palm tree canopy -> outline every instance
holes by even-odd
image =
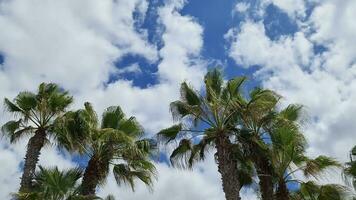
[[[4,103],[6,110],[11,113],[15,116],[16,120],[12,120],[6,123],[2,127],[2,132],[9,138],[11,142],[15,142],[24,135],[27,134],[33,133],[37,130],[51,130],[53,127],[53,122],[55,118],[65,111],[68,106],[72,103],[73,99],[68,93],[62,89],[57,85],[53,83],[41,83],[38,88],[37,94],[30,92],[21,92],[17,95],[13,101],[8,100],[10,99],[5,98]]]
[[[68,137],[60,138],[67,142],[62,143],[71,145],[71,148],[77,150],[82,153],[86,154],[100,164],[100,174],[97,174],[99,179],[99,184],[104,183],[109,172],[109,166],[113,164],[113,173],[118,184],[127,183],[134,189],[134,179],[137,178],[149,186],[152,186],[153,182],[152,178],[155,176],[155,166],[149,160],[149,156],[152,151],[151,141],[143,138],[143,128],[134,117],[127,118],[119,106],[110,106],[103,112],[101,124],[91,104],[87,102],[84,105],[84,109],[66,113],[58,122],[58,130]]]
[[[60,200],[70,199],[74,197],[77,193],[78,189],[78,181],[82,175],[82,170],[78,168],[69,169],[67,170],[61,171],[56,167],[47,169],[40,166],[34,177],[34,181],[32,190],[28,193],[20,193],[14,196],[18,199],[24,200],[37,199]]]
[[[170,109],[174,119],[182,122],[162,130],[157,135],[159,142],[169,143],[176,141],[180,141],[177,147],[170,156],[171,162],[174,166],[191,168],[195,162],[205,158],[205,152],[213,145],[218,133],[225,133],[228,137],[232,135],[236,125],[237,115],[233,108],[235,101],[242,98],[240,90],[243,84],[246,80],[246,77],[237,77],[224,83],[222,74],[219,69],[213,69],[206,74],[204,79],[205,85],[205,96],[201,95],[186,82],[181,83],[180,95],[180,99],[171,103]],[[184,124],[188,121],[193,124]],[[199,127],[208,127],[202,129]]]

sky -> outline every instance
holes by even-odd
[[[249,77],[248,87],[262,86],[274,90],[283,96],[282,105],[293,103],[304,104],[307,122],[302,127],[309,144],[307,155],[314,156],[322,154],[346,161],[348,152],[355,143],[356,115],[356,22],[356,1],[349,0],[189,0],[46,0],[0,0],[0,99],[6,97],[13,99],[19,91],[35,91],[40,82],[55,82],[71,92],[75,99],[72,109],[81,108],[85,101],[91,101],[99,114],[110,105],[120,105],[128,115],[134,115],[144,127],[147,136],[152,136],[161,129],[169,126],[173,123],[168,104],[179,98],[179,84],[186,80],[199,91],[202,87],[204,74],[213,67],[220,66],[225,73],[226,80],[235,76],[244,75]],[[97,191],[101,196],[112,194],[123,200],[164,200],[169,196],[171,200],[223,200],[220,178],[211,152],[209,157],[192,171],[177,170],[157,161],[156,165],[159,175],[152,192],[139,183],[134,194],[128,187],[118,187],[111,173],[106,185]],[[9,193],[17,191],[27,139],[25,138],[14,145],[9,145],[8,140],[0,138],[0,199],[9,199]],[[58,151],[53,145],[43,149],[39,163],[44,166],[58,166],[63,169],[78,165],[78,160],[67,153]],[[3,123],[11,118],[0,103],[0,122]],[[245,199],[256,199],[253,189],[246,189],[241,192]],[[340,177],[335,176],[324,182],[340,183]]]

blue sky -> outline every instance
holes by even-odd
[[[271,88],[283,96],[282,104],[299,103],[305,105],[305,123],[302,127],[309,142],[308,155],[313,156],[324,154],[345,162],[349,149],[355,144],[356,92],[356,45],[355,32],[356,4],[354,0],[228,0],[224,1],[210,0],[78,0],[46,1],[40,3],[36,0],[24,0],[0,1],[0,98],[13,97],[20,91],[27,90],[34,91],[40,82],[55,82],[71,92],[75,99],[72,109],[80,108],[86,100],[92,102],[99,114],[110,105],[120,105],[128,115],[135,115],[149,136],[173,123],[168,107],[170,102],[179,98],[179,84],[186,80],[199,91],[202,87],[202,79],[207,70],[218,65],[224,69],[226,79],[241,75],[249,76],[248,88],[259,86]],[[112,174],[108,180],[108,184],[99,190],[100,194],[112,193],[123,199],[163,200],[169,194],[172,200],[191,200],[195,199],[216,200],[222,199],[223,195],[212,151],[206,162],[200,163],[195,171],[181,171],[170,168],[164,163],[157,163],[160,175],[152,194],[140,184],[134,194],[126,187],[116,187]],[[0,199],[8,199],[9,192],[16,191],[19,180],[21,163],[25,153],[26,139],[13,146],[1,138],[0,143],[0,163],[5,163],[0,168],[0,185],[7,185],[0,189]],[[85,160],[58,151],[54,148],[45,148],[41,155],[40,164],[46,166],[58,165],[61,169],[85,164]],[[247,189],[241,192],[246,199],[256,200],[255,191]],[[0,117],[1,124],[11,117],[5,111]],[[333,177],[323,182],[341,183],[340,177]],[[176,187],[178,191],[170,191],[168,187]]]

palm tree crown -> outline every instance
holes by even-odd
[[[149,155],[151,151],[151,146],[149,140],[140,138],[143,136],[143,130],[134,117],[126,118],[120,107],[114,106],[107,108],[103,114],[100,126],[97,116],[90,103],[85,103],[85,108],[74,112],[69,112],[57,123],[61,124],[59,128],[61,132],[68,132],[65,135],[69,136],[74,135],[80,135],[80,137],[72,138],[65,138],[67,144],[71,146],[71,149],[76,149],[85,154],[90,158],[83,177],[81,188],[81,195],[94,195],[96,187],[105,181],[108,175],[110,166],[113,166],[113,173],[118,184],[127,183],[134,189],[134,180],[137,178],[149,186],[152,186],[152,178],[155,173],[155,167],[149,160]]]

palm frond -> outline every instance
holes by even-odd
[[[165,142],[166,144],[176,139],[178,135],[182,129],[182,124],[178,124],[162,130],[158,133],[157,132],[157,137],[159,142]]]
[[[173,119],[173,120],[177,121],[182,119],[183,118],[192,114],[192,107],[182,101],[175,101],[171,103],[170,104],[170,112],[172,113]]]
[[[113,170],[114,176],[118,185],[125,184],[129,185],[134,192],[135,188],[135,182],[134,182],[136,178],[140,180],[148,186],[152,186],[152,174],[151,169],[143,168],[131,169],[130,165],[124,164],[115,164]]]
[[[219,97],[220,97],[221,91],[222,93],[223,78],[222,74],[220,70],[216,68],[214,68],[214,69],[210,71],[205,75],[204,80],[206,88],[206,97],[209,102],[210,102]]]
[[[241,87],[247,79],[247,77],[243,76],[239,77],[236,77],[232,79],[229,80],[223,90],[222,94],[222,98],[226,100],[236,99],[238,100],[242,100],[241,94],[240,93]]]
[[[4,106],[7,111],[13,113],[22,113],[26,111],[23,110],[17,105],[9,100],[10,99],[5,98],[4,101]]]
[[[181,95],[181,99],[186,103],[191,106],[198,106],[202,103],[201,102],[199,95],[185,82],[184,81],[181,85],[180,91]]]
[[[175,148],[170,156],[170,159],[172,166],[180,168],[184,168],[191,167],[193,163],[196,154],[199,150],[199,149],[198,145],[196,149],[195,150],[190,140],[186,139],[182,139],[179,144],[178,147]]]
[[[119,126],[119,124],[121,121],[125,116],[125,115],[122,110],[119,106],[110,106],[112,107],[108,107],[104,112],[102,116],[102,120],[101,127],[104,128],[110,128],[117,129]]]
[[[300,119],[301,115],[301,113],[303,106],[301,105],[291,104],[289,105],[278,114],[284,119],[288,119],[287,120],[295,122],[296,120]]]
[[[144,133],[143,128],[136,119],[135,117],[131,117],[128,119],[122,119],[119,123],[118,129],[130,136],[137,138],[143,134]]]
[[[31,109],[35,109],[38,103],[38,102],[37,98],[35,94],[31,92],[20,92],[15,98],[15,100],[14,100],[17,106],[22,110],[26,112],[30,111]]]
[[[305,167],[303,170],[304,175],[308,177],[309,176],[317,177],[317,176],[321,175],[322,172],[329,168],[337,167],[341,167],[340,163],[338,163],[335,159],[325,156],[318,156],[317,158],[308,160],[306,163]]]

